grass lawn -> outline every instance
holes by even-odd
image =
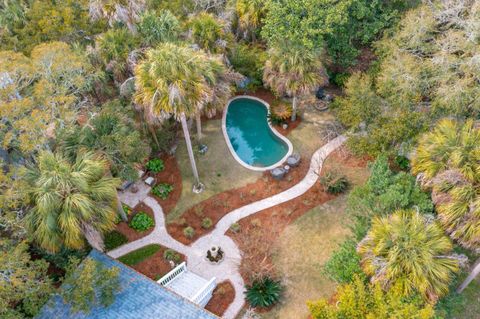
[[[205,184],[206,188],[201,194],[192,194],[192,187],[193,176],[184,140],[181,137],[176,156],[182,176],[182,194],[176,206],[167,217],[167,223],[181,216],[187,209],[212,196],[230,189],[244,186],[257,180],[263,173],[255,172],[242,167],[231,155],[224,138],[221,126],[221,120],[203,121],[203,143],[207,144],[209,148],[205,155],[195,154],[198,169],[201,181]],[[299,152],[307,161],[314,151],[324,144],[318,137],[322,124],[332,120],[333,116],[328,112],[319,112],[313,109],[305,109],[304,121],[287,136],[293,144],[295,152]],[[193,126],[190,134],[196,151],[195,130]]]
[[[445,316],[445,319],[476,319],[480,318],[480,278],[477,278],[463,291],[461,295],[455,295],[449,304],[450,304],[450,313]]]
[[[349,235],[349,231],[345,224],[345,195],[337,197],[337,198],[311,210],[286,228],[279,239],[278,246],[274,259],[274,263],[282,276],[286,287],[282,303],[273,308],[270,312],[263,314],[262,318],[306,318],[308,314],[306,301],[331,296],[337,284],[322,274],[322,267],[339,244]]]
[[[322,267],[337,247],[350,233],[348,226],[348,220],[345,212],[347,195],[342,195],[309,211],[287,227],[279,238],[274,258],[275,265],[283,278],[286,289],[282,302],[267,313],[262,314],[262,318],[305,318],[309,315],[305,301],[318,299],[322,297],[331,297],[337,284],[322,274]],[[353,186],[363,184],[369,176],[368,168],[343,165],[335,154],[328,157],[324,165],[324,170],[336,170],[345,175]],[[347,161],[353,161],[359,159],[351,158]]]
[[[319,148],[325,143],[322,141],[320,133],[325,124],[334,120],[334,116],[328,111],[322,112],[315,110],[312,106],[305,109],[300,125],[296,128],[288,135],[288,139],[293,143],[294,151],[300,153],[304,158],[309,157]]]
[[[158,251],[163,247],[155,244],[151,244],[131,252],[118,258],[119,261],[125,264],[130,266],[135,265],[145,260],[156,253]]]
[[[242,167],[239,163],[235,161],[228,148],[222,132],[221,124],[221,120],[211,120],[202,122],[203,138],[202,142],[209,146],[206,155],[201,155],[195,152],[196,162],[201,181],[205,184],[206,188],[201,194],[194,194],[192,191],[192,182],[193,180],[192,171],[183,137],[180,137],[179,145],[175,156],[176,156],[182,176],[182,194],[176,206],[167,217],[167,221],[171,221],[179,216],[189,208],[202,201],[214,195],[230,189],[244,186],[255,181],[261,176],[261,172],[255,172]],[[194,151],[197,149],[195,132],[195,128],[192,126],[191,135]]]

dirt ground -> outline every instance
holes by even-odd
[[[235,297],[235,291],[233,286],[230,281],[225,281],[220,283],[219,283],[213,292],[213,296],[205,307],[205,309],[211,312],[220,317],[222,316],[228,307],[233,301]]]

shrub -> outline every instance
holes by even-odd
[[[356,251],[356,243],[352,240],[348,240],[343,242],[339,248],[335,251],[327,262],[324,266],[324,273],[330,278],[335,281],[339,283],[349,283],[354,279],[354,275],[358,275],[360,278],[365,279],[365,275],[362,270],[360,266],[360,258]]]
[[[339,194],[344,192],[348,189],[349,185],[349,183],[346,177],[335,172],[328,172],[323,176],[321,177],[320,182],[324,187],[324,189],[327,193],[334,194]]]
[[[168,198],[168,196],[173,190],[173,186],[167,183],[160,183],[155,186],[154,186],[152,190],[152,194],[159,197],[164,200]]]
[[[164,164],[163,160],[158,158],[154,158],[154,159],[149,160],[146,165],[146,169],[151,172],[156,173],[160,172],[164,170]]]
[[[112,250],[128,242],[128,240],[126,236],[125,236],[121,233],[117,231],[112,231],[108,233],[107,233],[104,238],[105,249],[108,251],[108,250]]]
[[[159,12],[149,11],[144,12],[141,16],[138,25],[138,32],[141,37],[144,44],[148,46],[155,46],[159,43],[164,42],[173,42],[177,40],[181,30],[180,24],[177,18],[169,10],[163,10]]]
[[[178,263],[181,261],[181,257],[178,253],[171,249],[166,249],[168,250],[165,250],[163,255],[164,259],[168,261],[172,261],[176,263]]]
[[[212,227],[213,223],[211,219],[207,217],[203,219],[201,224],[202,228],[206,229],[210,229],[208,228]]]
[[[395,164],[402,170],[404,171],[408,171],[410,168],[410,162],[408,158],[404,156],[398,155],[397,154],[394,159]]]
[[[282,287],[279,281],[276,281],[268,277],[259,280],[255,280],[250,287],[248,284],[246,287],[246,298],[252,307],[268,307],[273,305],[277,303],[281,296]]]
[[[230,230],[235,233],[238,233],[241,229],[241,227],[239,223],[234,223],[230,226]]]
[[[263,67],[266,60],[267,54],[261,47],[257,46],[250,46],[246,44],[238,44],[231,49],[229,53],[229,59],[232,64],[233,68],[238,72],[248,77],[251,81],[247,86],[247,89],[254,91],[264,83],[262,82],[263,76]]]
[[[343,87],[349,78],[350,76],[350,74],[346,73],[336,73],[331,76],[331,82],[340,87]]]
[[[269,115],[267,116],[270,123],[271,124],[276,126],[281,125],[286,122],[285,121],[283,118],[279,117],[275,114],[271,112],[267,114]]]
[[[183,229],[183,231],[184,235],[189,239],[193,238],[195,235],[195,230],[190,226],[188,226]]]
[[[127,205],[122,203],[122,206],[123,210],[128,217],[130,215],[132,211],[131,208]]]
[[[272,116],[277,120],[285,121],[289,119],[291,117],[292,113],[292,106],[286,103],[276,103],[271,105],[270,111]]]
[[[154,219],[144,212],[141,211],[134,216],[129,225],[129,226],[137,231],[145,231],[153,227],[154,225]]]
[[[84,250],[78,250],[70,249],[63,247],[56,253],[51,253],[35,245],[32,245],[31,248],[32,253],[39,256],[50,263],[63,270],[66,270],[70,264],[70,260],[73,258],[78,258],[76,259],[83,260],[87,256],[91,249],[88,248]],[[56,277],[56,274],[53,274],[53,277]],[[55,280],[58,278],[54,278]]]
[[[161,249],[161,245],[151,244],[138,249],[118,258],[119,261],[127,265],[134,265],[139,263],[153,255]]]

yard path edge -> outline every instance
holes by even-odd
[[[239,272],[239,267],[241,259],[241,253],[238,247],[231,238],[225,235],[231,225],[248,216],[291,200],[307,192],[318,180],[324,162],[328,155],[341,146],[346,140],[346,136],[340,135],[323,146],[313,154],[308,172],[300,182],[288,189],[275,195],[244,206],[234,210],[220,219],[212,232],[201,237],[189,246],[183,244],[174,239],[167,232],[163,210],[154,198],[148,196],[142,201],[154,211],[155,223],[154,230],[148,235],[142,238],[119,247],[106,253],[115,259],[149,244],[158,244],[177,251],[187,257],[188,267],[192,271],[208,278],[215,276],[219,282],[229,279],[235,290],[235,299],[229,306],[222,317],[226,319],[233,319],[238,315],[244,304],[244,282]],[[225,259],[220,265],[212,265],[203,258],[204,253],[213,245],[219,245],[227,254]]]

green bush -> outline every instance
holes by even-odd
[[[271,113],[268,113],[267,117],[271,125],[277,126],[281,125],[286,122],[286,120],[280,117],[275,114],[270,112]]]
[[[141,211],[135,215],[131,221],[129,225],[129,226],[137,231],[145,231],[153,227],[154,225],[154,219],[144,212]]]
[[[75,258],[82,260],[89,254],[91,248],[87,248],[83,250],[78,250],[70,249],[62,247],[57,253],[50,253],[43,249],[35,245],[31,245],[31,252],[59,268],[63,270],[67,269],[70,263],[70,259]],[[57,275],[53,274],[54,277]],[[56,280],[58,278],[54,278]]]
[[[127,216],[129,216],[130,215],[132,211],[131,209],[128,205],[124,204],[122,204],[123,211],[124,211]]]
[[[331,77],[331,82],[340,87],[344,87],[345,83],[346,83],[350,76],[350,74],[346,73],[334,73]]]
[[[238,233],[241,229],[241,227],[239,223],[234,223],[230,226],[230,230],[235,233]]]
[[[362,270],[360,266],[360,257],[356,251],[356,243],[352,240],[348,240],[343,242],[339,248],[334,252],[330,258],[325,264],[323,269],[325,274],[330,278],[335,281],[339,283],[348,283],[352,282],[354,275],[358,275],[360,278],[365,279],[365,275]]]
[[[163,160],[158,158],[154,158],[154,159],[149,160],[146,165],[146,169],[151,172],[156,173],[160,172],[164,170],[164,164]]]
[[[213,221],[209,218],[207,217],[203,219],[201,224],[202,228],[207,229],[211,228],[213,224]]]
[[[246,298],[252,307],[269,307],[275,304],[280,300],[282,289],[280,282],[267,277],[266,278],[259,280],[254,281],[251,286],[247,285],[246,288]]]
[[[165,250],[163,255],[164,259],[168,261],[172,261],[176,263],[178,263],[181,261],[181,257],[178,253],[171,249],[166,249],[168,250]]]
[[[104,242],[106,250],[112,250],[128,242],[128,240],[126,236],[125,236],[121,233],[117,231],[112,231],[108,233],[107,233],[104,238]]]
[[[254,91],[259,87],[263,86],[262,78],[263,80],[263,67],[266,60],[266,52],[261,48],[257,46],[250,46],[246,44],[238,44],[230,50],[229,55],[229,59],[232,64],[233,68],[238,72],[247,77],[251,80],[247,87],[248,90]]]
[[[154,186],[152,190],[152,194],[159,197],[164,200],[168,198],[168,196],[173,190],[173,186],[167,183],[160,183],[155,186]]]
[[[327,172],[325,175],[320,178],[320,183],[324,186],[324,190],[328,193],[333,194],[338,194],[343,193],[348,189],[349,185],[349,183],[346,177],[335,172]]]
[[[397,155],[394,159],[395,164],[402,170],[404,171],[408,171],[410,168],[410,162],[408,158],[404,156]]]
[[[130,266],[135,265],[139,263],[153,255],[161,249],[161,245],[152,244],[143,247],[127,254],[118,258],[119,261],[125,264]]]
[[[190,239],[194,237],[195,235],[195,230],[190,226],[188,226],[183,229],[183,232],[185,236],[186,237]]]

